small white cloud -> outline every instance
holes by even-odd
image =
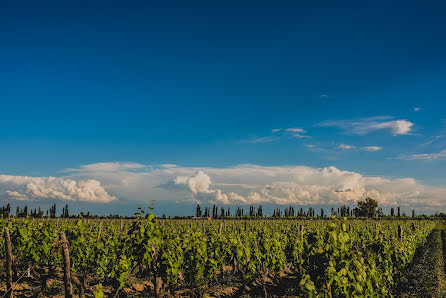
[[[305,138],[311,138],[311,136],[305,135],[307,132],[307,131],[301,128],[287,128],[286,130],[289,134],[290,132],[291,137],[302,139]]]
[[[250,143],[254,144],[261,143],[265,143],[274,141],[279,140],[284,137],[304,138],[311,138],[311,136],[307,136],[305,130],[301,128],[288,128],[284,129],[280,128],[278,128],[270,130],[273,134],[268,136],[258,137],[252,139],[244,140],[240,141],[240,143]],[[284,133],[278,133],[281,132],[284,131]]]
[[[304,129],[300,128],[288,128],[286,129],[288,132],[299,133],[306,133],[306,132]]]
[[[276,140],[279,139],[277,136],[266,136],[264,137],[259,137],[247,140],[244,140],[240,142],[243,143],[251,143],[251,144],[266,143],[271,142]]]
[[[101,162],[99,163],[95,163],[81,166],[79,169],[73,169],[71,168],[60,171],[63,172],[76,172],[80,171],[85,172],[89,172],[87,171],[94,172],[100,171],[107,172],[113,171],[132,170],[136,170],[145,168],[146,166],[138,163],[130,162]]]
[[[308,144],[306,145],[305,146],[305,147],[310,148],[314,148],[317,146],[313,144]]]
[[[361,148],[361,150],[371,152],[379,151],[383,149],[382,147],[378,146],[369,146]]]
[[[381,130],[388,131],[394,136],[399,135],[406,135],[410,133],[414,124],[407,120],[389,120],[393,117],[381,116],[373,117],[356,120],[325,121],[318,124],[319,126],[330,127],[337,127],[343,129],[347,133],[357,135],[364,135]]]
[[[292,137],[303,139],[301,138],[311,138],[311,136],[304,135],[300,134],[292,134]]]
[[[411,155],[408,159],[417,160],[435,160],[441,158],[446,157],[446,150],[442,150],[442,151],[437,153],[423,154],[415,154]]]
[[[415,107],[413,110],[416,112],[420,111],[422,109],[418,107]]]
[[[342,144],[337,147],[344,150],[346,150],[357,148],[354,146],[345,144]]]

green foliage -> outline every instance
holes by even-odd
[[[369,218],[373,217],[379,213],[378,206],[378,202],[371,198],[369,197],[364,200],[366,201],[359,201],[358,204],[358,209],[359,213],[358,216],[365,217],[369,217]]]
[[[58,231],[67,231],[73,275],[88,279],[92,285],[96,285],[95,297],[104,297],[103,285],[112,286],[114,291],[118,291],[126,285],[131,274],[139,274],[140,278],[155,280],[159,277],[171,292],[178,287],[193,289],[201,296],[213,282],[224,282],[227,277],[221,270],[230,267],[234,278],[239,279],[245,286],[255,280],[262,280],[266,277],[275,278],[286,268],[291,268],[298,275],[293,294],[297,296],[320,297],[391,296],[393,288],[399,283],[404,270],[412,261],[416,248],[423,244],[427,236],[436,225],[435,221],[395,220],[321,220],[301,221],[291,220],[215,221],[156,220],[152,213],[146,215],[140,209],[136,219],[125,222],[122,226],[120,220],[102,220],[74,219],[52,220],[0,219],[0,228],[10,227],[16,268],[60,267],[62,263],[60,251],[51,246],[58,241]],[[0,238],[0,256],[4,258],[4,239]],[[398,237],[398,225],[403,229],[403,238]]]

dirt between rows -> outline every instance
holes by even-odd
[[[287,292],[289,289],[297,287],[300,280],[295,271],[288,269],[283,271],[275,277],[271,276],[265,277],[263,282],[259,279],[255,280],[244,288],[241,282],[236,282],[231,280],[232,270],[232,266],[225,266],[224,271],[229,280],[222,284],[218,283],[210,283],[210,287],[206,290],[206,297],[264,297],[264,283],[268,294],[272,297],[285,297],[289,296]],[[57,268],[53,274],[33,272],[29,278],[26,274],[17,282],[13,284],[14,297],[64,297],[63,273],[61,269]],[[134,277],[129,279],[128,283],[121,291],[119,297],[146,297],[153,296],[154,286],[151,281],[143,280]],[[189,297],[194,296],[193,290],[186,288],[180,288],[171,293],[164,287],[164,297]],[[4,295],[6,290],[5,275],[3,272],[0,276],[0,298]],[[97,286],[92,284],[87,287],[86,292],[86,297],[93,297]],[[106,296],[113,296],[114,289],[110,286],[104,285],[103,291]],[[74,297],[78,297],[77,286],[73,283],[73,289]],[[42,274],[47,274],[44,288],[42,288]]]

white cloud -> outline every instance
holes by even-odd
[[[392,120],[391,121],[392,117],[382,116],[377,117],[373,117],[356,120],[325,121],[318,124],[319,126],[330,127],[337,127],[343,129],[347,133],[357,135],[365,135],[374,132],[383,130],[388,131],[394,136],[399,135],[406,135],[410,133],[414,124],[407,120]]]
[[[446,191],[446,187],[437,187],[424,185],[411,178],[393,179],[387,179],[380,177],[369,177],[353,172],[340,170],[334,167],[316,168],[301,166],[286,166],[268,167],[252,165],[240,165],[232,167],[224,168],[200,167],[181,167],[167,168],[146,166],[144,171],[128,170],[104,172],[76,171],[66,179],[83,180],[94,177],[100,181],[106,190],[128,200],[140,202],[153,199],[174,202],[180,201],[225,204],[299,204],[304,205],[331,204],[336,205],[353,203],[370,195],[383,205],[394,205],[433,208],[444,208],[444,195]]]
[[[288,132],[291,137],[302,139],[305,138],[311,138],[311,136],[305,135],[307,132],[307,131],[301,128],[288,128],[287,127],[286,132]]]
[[[278,129],[272,129],[271,131],[274,135],[253,138],[251,139],[239,141],[242,143],[250,143],[254,144],[261,143],[265,143],[274,141],[279,140],[284,137],[289,137],[298,138],[302,139],[303,138],[311,138],[311,136],[307,136],[305,130],[301,128],[290,128],[282,129],[276,128]]]
[[[174,164],[173,164],[161,164],[160,167],[169,168],[173,168],[178,166]]]
[[[304,129],[300,128],[287,128],[286,131],[296,133],[306,133],[306,131]]]
[[[61,172],[72,172],[76,171],[85,172],[99,172],[106,171],[104,172],[116,171],[129,170],[142,169],[146,167],[146,166],[138,163],[130,162],[123,162],[125,163],[117,162],[100,162],[102,163],[97,163],[85,165],[83,165],[78,169],[66,169]]]
[[[378,146],[369,146],[361,148],[361,150],[371,152],[379,151],[383,149],[382,147]]]
[[[210,184],[211,186],[211,181],[209,176],[207,175],[202,171],[198,171],[195,175],[190,177],[186,176],[179,176],[175,178],[174,183],[177,185],[187,185],[189,190],[193,193],[195,194],[200,193],[208,193],[212,192],[209,188]]]
[[[311,138],[311,136],[304,135],[300,134],[292,134],[292,137],[303,139],[301,138]]]
[[[413,110],[416,112],[420,111],[422,109],[418,107],[415,107]]]
[[[77,180],[63,178],[49,177],[32,177],[22,176],[0,175],[0,196],[10,199],[17,200],[35,201],[45,199],[55,199],[67,201],[98,202],[102,202],[106,203],[116,200],[116,197],[112,196],[102,187],[100,182],[94,179],[82,180]]]
[[[259,137],[247,140],[240,141],[243,143],[253,143],[251,144],[266,143],[271,142],[279,139],[279,137],[273,136],[267,136],[263,137]]]
[[[196,174],[189,177],[187,176],[179,176],[175,178],[173,182],[175,186],[180,185],[185,186],[189,190],[195,195],[197,200],[202,199],[213,202],[223,204],[238,203],[236,202],[243,204],[248,202],[244,197],[233,192],[226,193],[219,189],[209,189],[212,183],[210,177],[202,171],[200,169]],[[172,183],[169,183],[163,186],[167,188]]]
[[[342,144],[337,147],[344,150],[345,150],[357,148],[355,146],[344,144]]]
[[[443,150],[437,153],[423,154],[414,154],[409,157],[409,159],[416,160],[433,160],[441,158],[446,157],[446,150]]]
[[[308,148],[314,148],[317,146],[313,144],[306,144],[308,145],[304,145]]]

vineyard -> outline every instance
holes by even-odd
[[[138,214],[138,218],[131,220],[109,219],[0,219],[0,229],[2,233],[0,240],[0,295],[37,296],[121,297],[126,296],[152,297],[183,296],[286,296],[321,297],[392,296],[402,281],[405,270],[411,262],[418,247],[422,246],[439,222],[427,220],[373,220],[337,218],[322,220],[216,220],[209,221],[187,220],[156,220],[153,215]],[[7,286],[12,280],[12,290]],[[7,260],[11,249],[11,260]]]

